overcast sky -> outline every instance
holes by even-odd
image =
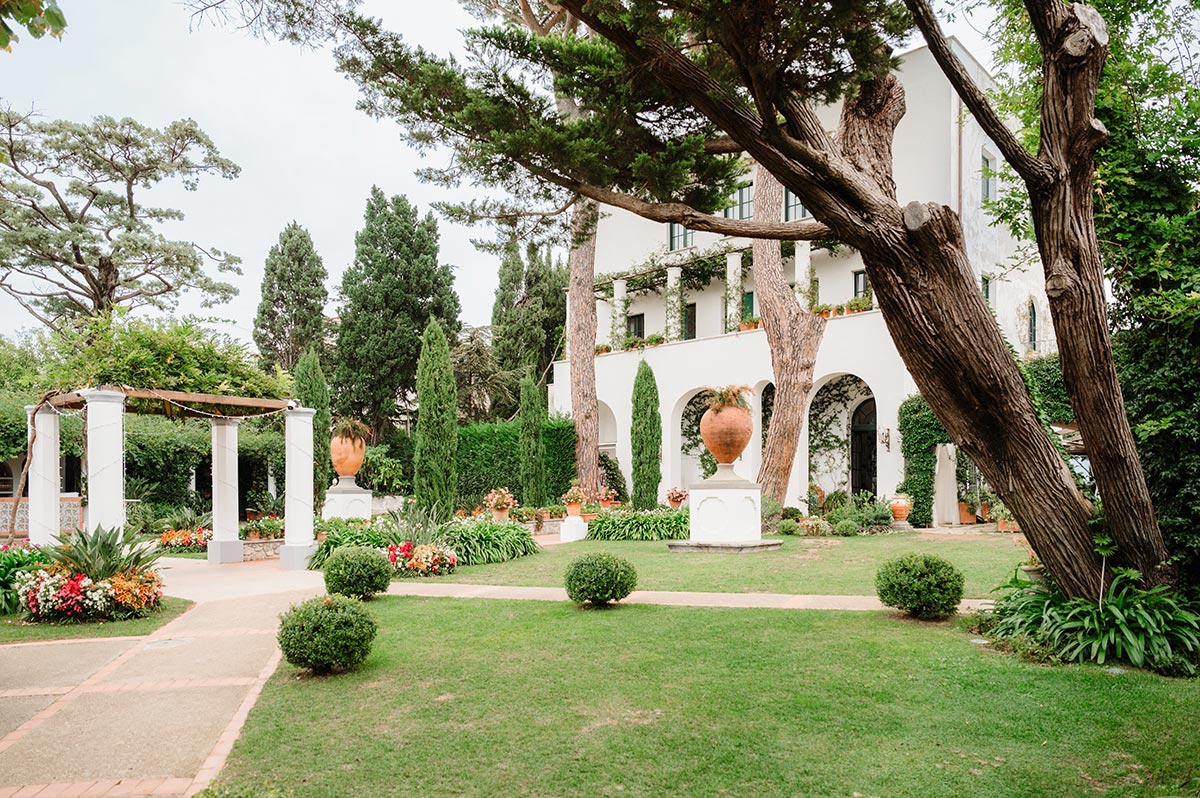
[[[8,54],[0,52],[0,97],[18,110],[34,109],[44,117],[86,121],[97,115],[127,116],[157,128],[184,117],[194,118],[222,152],[243,169],[237,180],[204,177],[195,193],[165,183],[141,199],[184,211],[186,219],[163,228],[167,235],[240,255],[244,275],[229,277],[241,291],[229,304],[205,311],[194,298],[184,298],[179,310],[226,318],[217,328],[249,341],[257,306],[264,258],[285,225],[294,219],[309,230],[328,271],[331,299],[353,254],[353,236],[361,225],[366,196],[374,183],[390,194],[403,193],[424,211],[435,200],[468,198],[469,190],[456,195],[418,182],[413,170],[438,159],[423,159],[401,142],[394,123],[374,120],[356,109],[357,88],[335,70],[330,54],[257,39],[230,26],[196,25],[183,4],[161,0],[62,1],[69,26],[61,41],[23,37]],[[442,261],[453,265],[465,323],[488,324],[497,276],[497,261],[472,247],[471,237],[491,237],[487,230],[466,228],[440,220]],[[454,0],[381,2],[368,7],[411,41],[439,54],[461,53],[460,31],[474,22]],[[0,335],[37,324],[12,299],[0,294]],[[960,22],[952,30],[980,55],[972,30]]]

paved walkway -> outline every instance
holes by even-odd
[[[190,796],[203,789],[219,772],[261,690],[281,660],[275,639],[278,614],[295,602],[324,592],[322,573],[281,571],[276,560],[217,566],[201,560],[173,559],[163,561],[167,593],[198,602],[195,607],[149,636],[21,643],[0,646],[0,672],[7,687],[0,688],[0,798],[78,798],[82,796]],[[625,602],[685,606],[855,610],[879,610],[882,606],[875,597],[636,591]],[[392,582],[389,594],[470,598],[567,601],[563,588],[472,585],[423,580]],[[966,600],[962,609],[977,609],[985,600]]]

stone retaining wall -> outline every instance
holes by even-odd
[[[275,558],[279,558],[279,550],[284,542],[283,538],[264,540],[249,540],[243,541],[243,561],[254,561]]]

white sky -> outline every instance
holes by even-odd
[[[187,219],[162,228],[170,236],[240,255],[244,274],[227,276],[241,291],[229,304],[205,311],[195,297],[185,296],[179,310],[229,320],[215,327],[249,342],[258,301],[264,258],[285,225],[294,219],[309,230],[329,274],[328,288],[333,299],[344,269],[353,261],[353,236],[360,227],[368,189],[376,183],[388,194],[404,194],[424,212],[434,200],[469,198],[468,188],[455,194],[417,181],[413,170],[438,160],[436,155],[424,160],[400,141],[395,123],[374,120],[356,109],[357,88],[335,70],[330,54],[257,39],[230,26],[196,25],[182,4],[157,0],[63,1],[69,27],[61,41],[23,37],[8,54],[0,52],[0,97],[18,110],[36,109],[43,117],[86,121],[97,115],[128,116],[157,128],[182,117],[194,118],[223,154],[243,168],[240,177],[231,181],[205,176],[194,194],[167,183],[142,195],[142,201],[183,210]],[[453,265],[466,324],[488,324],[497,277],[497,259],[474,249],[469,238],[491,238],[487,229],[455,226],[440,218],[441,261]],[[455,0],[371,4],[370,9],[411,41],[441,55],[461,51],[460,31],[474,23]],[[14,300],[0,294],[0,335],[37,325]],[[970,28],[961,23],[950,27],[970,49],[983,56]]]

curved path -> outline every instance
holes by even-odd
[[[0,646],[0,748],[0,798],[78,798],[82,796],[190,796],[203,789],[219,772],[261,690],[281,660],[275,638],[278,615],[292,603],[325,592],[321,573],[280,571],[276,560],[213,566],[205,561],[174,558],[163,561],[167,593],[197,602],[193,608],[148,636],[19,643]],[[844,610],[882,610],[876,597],[637,591],[626,602],[688,606]],[[469,585],[425,580],[393,582],[388,593],[398,595],[566,601],[563,588]],[[968,599],[961,608],[973,610],[988,602]]]

